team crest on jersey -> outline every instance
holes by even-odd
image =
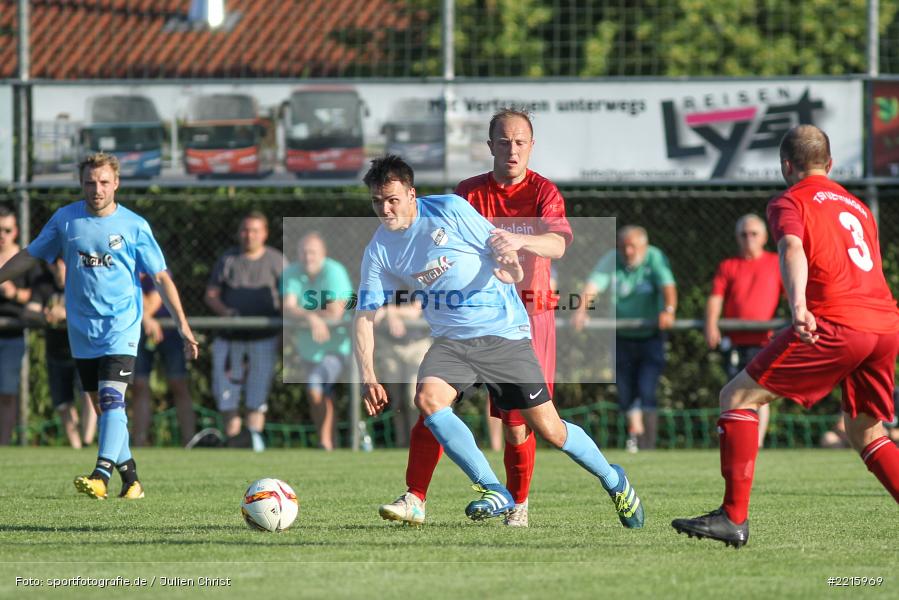
[[[442,256],[437,259],[428,263],[423,271],[416,273],[412,275],[420,284],[428,286],[432,284],[455,264],[450,262],[446,256]]]
[[[110,234],[108,238],[108,245],[111,250],[117,250],[122,248],[124,244],[123,236],[118,234]]]
[[[446,245],[448,241],[448,236],[444,228],[440,227],[432,232],[431,236],[435,246],[441,247]]]

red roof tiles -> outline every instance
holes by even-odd
[[[31,4],[31,78],[49,79],[112,78],[304,77],[350,76],[375,72],[384,75],[405,75],[382,68],[392,55],[389,38],[398,32],[418,39],[423,53],[429,15],[422,11],[411,11],[403,0],[226,0],[228,15],[240,15],[229,31],[196,29],[186,21],[191,0],[33,0]],[[17,0],[0,0],[0,78],[14,78],[17,74]]]

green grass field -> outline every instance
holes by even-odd
[[[461,472],[445,457],[438,469],[429,497],[427,524],[419,530],[381,521],[376,505],[394,499],[404,488],[405,451],[362,453],[279,450],[256,454],[247,451],[142,449],[135,454],[148,497],[140,501],[95,501],[76,494],[71,479],[93,467],[94,452],[65,449],[0,449],[3,478],[0,508],[0,598],[98,597],[96,587],[50,588],[52,578],[99,577],[156,578],[153,587],[107,590],[102,593],[172,598],[216,594],[236,597],[385,598],[738,598],[899,597],[897,506],[850,451],[763,451],[757,465],[749,544],[740,550],[675,534],[669,524],[672,518],[697,514],[719,505],[722,490],[717,451],[660,451],[632,456],[611,450],[608,457],[625,465],[647,509],[647,526],[631,532],[621,527],[601,486],[559,452],[540,448],[531,496],[531,528],[513,531],[497,522],[471,523],[464,516],[464,505],[475,496]],[[249,481],[266,476],[283,478],[295,487],[300,501],[300,515],[292,530],[279,534],[256,533],[244,526],[237,506]],[[861,588],[829,588],[827,577],[884,577],[882,586]],[[162,586],[163,578],[181,577],[198,584],[203,577],[232,579],[228,588]],[[41,587],[16,586],[16,577],[40,579]],[[498,473],[502,471],[501,454],[489,455]]]

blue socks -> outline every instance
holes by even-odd
[[[499,481],[481,450],[478,448],[472,433],[462,420],[455,415],[449,406],[431,415],[424,420],[424,424],[434,435],[448,456],[462,469],[472,482],[486,487],[490,485],[499,485]]]
[[[124,408],[104,411],[99,417],[98,456],[116,463],[122,462],[131,457],[128,441],[127,416]]]
[[[586,433],[582,428],[567,421],[563,421],[567,429],[567,438],[561,449],[571,458],[585,469],[600,479],[604,488],[609,491],[619,484],[619,475],[611,466],[592,439]]]

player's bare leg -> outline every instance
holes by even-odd
[[[854,449],[859,452],[868,470],[872,472],[899,504],[899,449],[887,435],[884,427],[880,420],[864,413],[860,413],[854,418],[844,415],[848,440]]]
[[[756,382],[743,370],[722,389],[720,396],[721,414],[718,421],[722,475],[725,480],[725,493],[722,506],[704,515],[687,519],[675,519],[671,524],[678,532],[701,538],[708,537],[738,548],[745,544],[749,537],[748,510],[756,458],[758,453],[759,425],[759,409],[777,397]]]
[[[770,404],[764,404],[759,409],[759,448],[764,447],[764,441],[770,419]]]
[[[490,449],[495,452],[501,450],[503,446],[504,430],[503,424],[501,420],[489,414],[489,400],[488,398],[485,412],[487,420],[487,425]]]

